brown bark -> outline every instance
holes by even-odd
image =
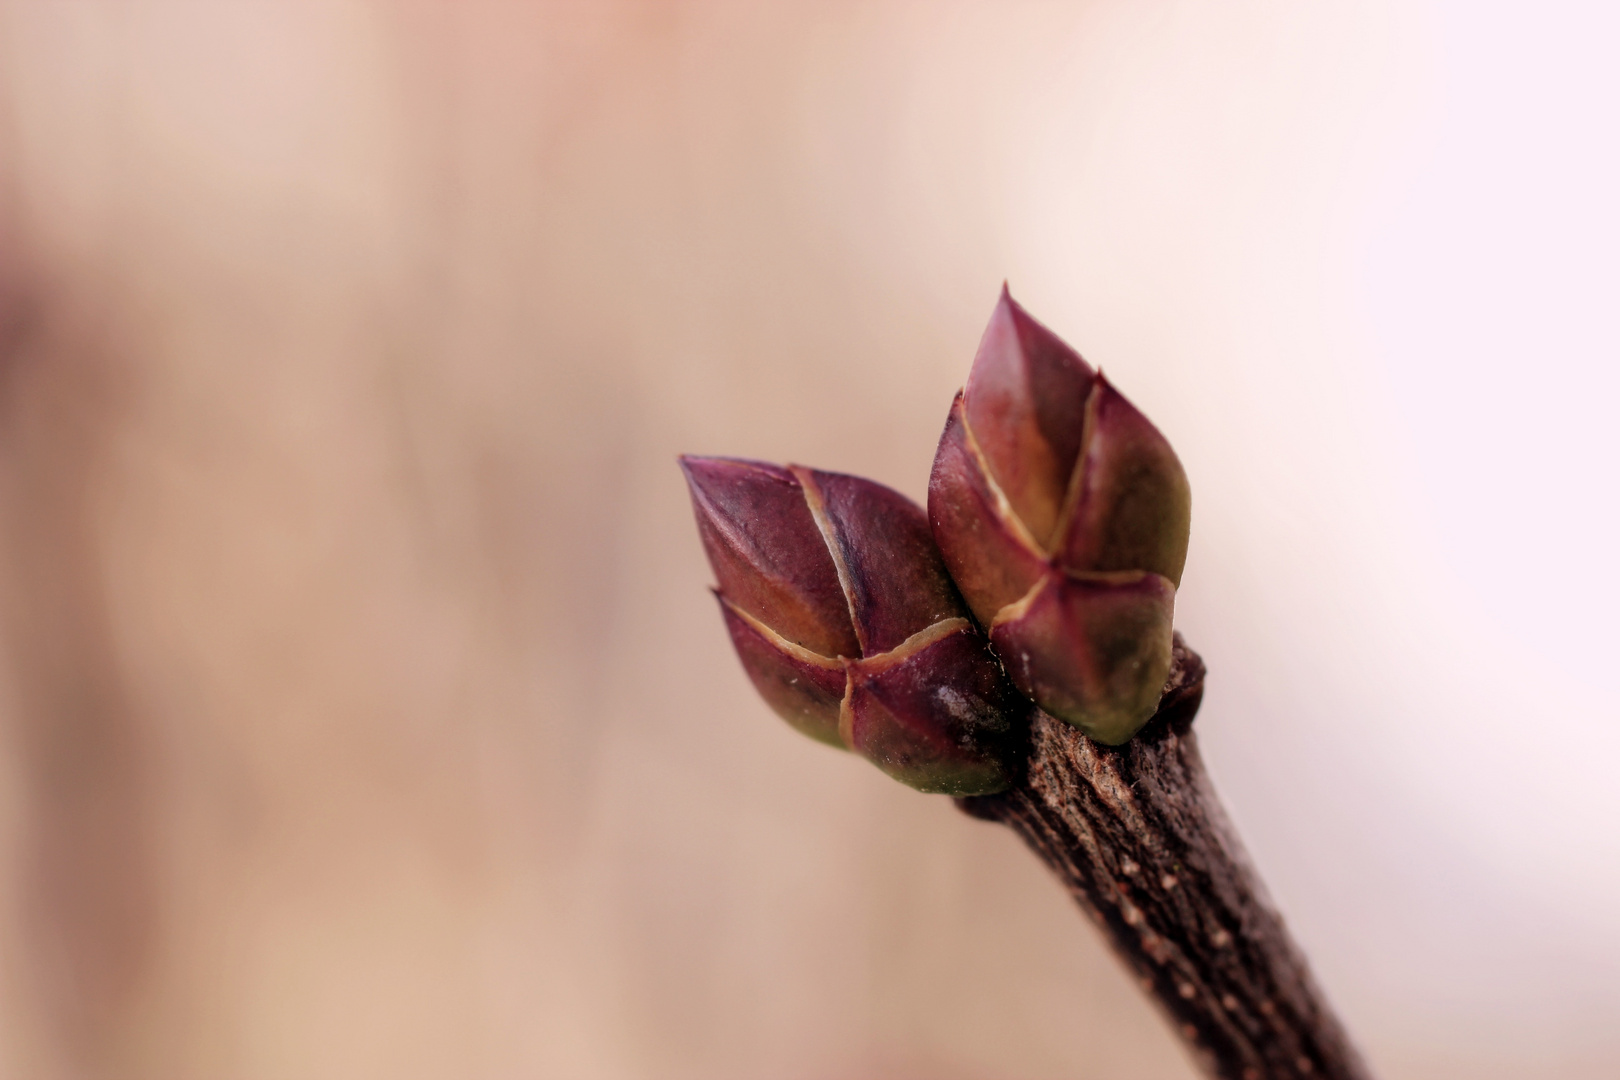
[[[964,812],[1011,826],[1053,870],[1165,1013],[1207,1073],[1223,1080],[1274,1080],[1307,1076],[1346,1080],[1369,1080],[1370,1075],[1324,998],[1250,864],[1209,782],[1190,726],[1201,700],[1205,667],[1177,634],[1173,669],[1158,714],[1132,740],[1117,748],[1097,744],[1070,726],[1037,711],[1028,766],[1005,793],[957,800]]]

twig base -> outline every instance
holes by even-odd
[[[956,800],[965,813],[1012,827],[1055,872],[1082,908],[1104,931],[1112,947],[1161,1007],[1207,1073],[1223,1080],[1278,1080],[1303,1077],[1367,1080],[1371,1077],[1333,1014],[1244,853],[1207,778],[1191,725],[1202,697],[1205,667],[1177,634],[1173,670],[1157,715],[1135,737],[1119,748],[1099,745],[1068,725],[1037,711],[1027,768],[1013,787],[1002,793]]]

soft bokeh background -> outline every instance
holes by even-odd
[[[1195,485],[1195,534],[1177,619],[1213,669],[1200,729],[1216,781],[1328,990],[1386,1079],[1620,1076],[1620,724],[1613,688],[1620,255],[1620,21],[1601,3],[1011,2],[90,2],[13,0],[0,7],[0,1076],[26,1078],[504,1077],[933,1080],[1190,1077],[1188,1061],[1086,924],[1012,837],[793,735],[758,703],[728,652],[673,454],[733,453],[863,472],[920,497],[940,424],[1002,281],[1130,393],[1176,442]]]

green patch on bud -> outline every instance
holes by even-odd
[[[1019,602],[1004,608],[991,627],[991,638],[1013,683],[1048,713],[1075,726],[1097,741],[1111,746],[1125,742],[1153,716],[1170,671],[1174,586],[1158,573],[1134,572],[1077,576],[1053,572]]]

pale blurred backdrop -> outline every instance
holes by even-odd
[[[1620,1076],[1620,710],[1614,691],[1620,321],[1620,19],[1604,3],[1002,2],[92,2],[11,0],[0,6],[0,1077],[158,1080],[465,1077],[576,1080],[1122,1080],[1191,1077],[1189,1061],[1084,920],[1012,836],[789,732],[755,697],[728,650],[673,455],[685,451],[783,459],[867,474],[921,498],[939,429],[1002,282],[1128,392],[1175,441],[1195,487],[1194,537],[1177,620],[1212,668],[1200,730],[1216,782],[1326,987],[1385,1079]]]

